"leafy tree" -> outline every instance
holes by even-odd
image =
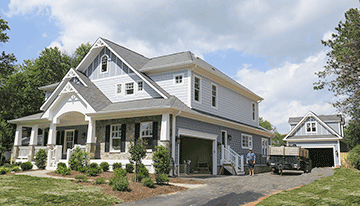
[[[87,44],[81,44],[75,51],[73,57],[72,67],[75,68],[78,66],[78,65],[86,55],[89,51],[91,48],[91,44],[89,43],[85,43]]]
[[[338,25],[335,29],[336,33],[332,34],[332,38],[326,41],[322,41],[323,45],[332,49],[326,54],[329,58],[326,65],[323,70],[316,73],[319,77],[319,81],[314,83],[314,89],[317,90],[323,89],[327,87],[329,91],[333,92],[336,97],[340,98],[332,104],[338,109],[338,110],[350,116],[355,120],[359,120],[360,114],[360,78],[359,80],[360,70],[360,14],[358,9],[353,8],[345,13],[345,21],[340,21]]]
[[[352,121],[345,127],[344,132],[344,141],[350,149],[354,148],[356,145],[360,145],[360,124],[356,121]]]
[[[277,146],[285,146],[286,144],[286,142],[282,139],[285,138],[286,134],[282,134],[278,133],[276,127],[273,126],[269,121],[265,120],[261,117],[259,119],[259,125],[264,128],[274,133],[274,136],[272,138],[272,145]]]
[[[141,164],[142,158],[143,160],[146,156],[146,141],[142,139],[138,139],[140,140],[136,142],[138,143],[131,143],[130,147],[129,152],[131,155],[131,156],[129,159],[129,160],[133,165],[135,162],[135,177],[137,181],[138,166]]]
[[[269,121],[265,120],[261,117],[259,119],[259,125],[264,128],[270,131],[271,131],[273,130],[273,126]]]

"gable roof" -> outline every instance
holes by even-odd
[[[170,67],[175,67],[183,65],[192,64],[193,62],[193,54],[189,51],[185,52],[182,52],[158,57],[152,58],[148,61],[148,63],[143,66],[140,70],[142,72],[150,72],[152,71]]]
[[[319,119],[320,119],[324,122],[339,122],[343,124],[344,124],[344,119],[341,114],[337,114],[333,115],[318,115]],[[296,124],[304,117],[290,117],[288,121],[289,124]]]
[[[320,124],[330,131],[330,133],[331,133],[340,139],[342,139],[342,136],[335,131],[335,130],[330,127],[314,113],[315,112],[310,111],[303,117],[302,117],[300,121],[298,121],[297,125],[289,132],[283,140],[288,140],[295,132],[306,120],[307,118],[312,117],[316,119]],[[316,138],[315,134],[312,138]],[[330,118],[323,118],[326,119],[332,119]],[[295,119],[298,120],[298,118]],[[290,122],[290,117],[289,120]]]

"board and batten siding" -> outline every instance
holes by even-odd
[[[320,123],[312,117],[308,118],[307,118],[305,122],[300,126],[294,134],[293,136],[303,136],[308,135],[312,136],[317,135],[334,135]],[[306,130],[306,123],[311,122],[309,121],[314,122],[315,120],[316,124],[316,132],[312,133],[307,133]]]
[[[162,88],[170,94],[175,96],[184,103],[188,105],[188,97],[189,99],[188,90],[189,79],[188,76],[188,70],[181,70],[179,71],[175,71],[163,73],[150,74],[149,77],[154,81]],[[177,75],[183,75],[183,82],[180,84],[175,84],[175,76]]]
[[[258,125],[258,103],[247,98],[238,93],[223,86],[219,83],[213,81],[205,77],[194,72],[192,72],[191,98],[191,107],[207,113],[213,114],[219,116],[239,122],[249,125],[257,127]],[[201,78],[200,96],[200,103],[194,100],[194,77],[196,76]],[[212,107],[212,83],[217,85],[217,108]],[[255,121],[253,121],[252,116],[252,103],[255,103],[255,116]]]

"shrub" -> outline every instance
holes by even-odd
[[[128,189],[129,182],[126,177],[119,176],[117,177],[111,178],[109,181],[109,185],[114,189],[112,190],[123,191],[127,191]]]
[[[70,175],[71,169],[66,167],[64,167],[60,165],[60,166],[58,165],[57,169],[53,172],[57,173],[63,175],[63,176]]]
[[[143,178],[149,177],[149,171],[144,167],[145,168],[140,168],[137,173],[137,179],[138,181],[142,181]]]
[[[121,168],[116,168],[114,171],[114,176],[117,177],[121,177],[119,176],[126,177],[127,173],[127,171],[125,169]]]
[[[11,169],[11,171],[17,172],[21,170],[20,169],[19,166],[13,166]]]
[[[102,162],[100,165],[101,169],[102,167],[103,172],[105,172],[109,171],[109,163],[107,162]]]
[[[96,179],[93,184],[105,184],[105,179],[102,177],[100,177]]]
[[[358,145],[352,149],[349,153],[347,157],[347,159],[351,165],[355,167],[355,168],[359,170],[360,168],[360,145]]]
[[[145,177],[147,178],[143,178],[141,181],[143,185],[150,188],[154,188],[155,187],[155,183],[154,182],[150,177]]]
[[[5,174],[9,172],[10,172],[8,168],[4,167],[0,167],[0,174],[3,175],[1,174]]]
[[[126,171],[129,173],[133,173],[134,171],[134,165],[132,164],[126,164]]]
[[[168,184],[169,180],[170,180],[168,175],[166,174],[158,174],[160,175],[156,175],[155,179],[157,184],[163,185],[161,184]]]
[[[96,176],[102,172],[101,168],[98,166],[96,167],[91,167],[87,169],[86,174],[86,175],[91,176]]]
[[[83,167],[87,167],[89,161],[89,157],[88,153],[83,151],[78,147],[77,147],[71,155],[69,161],[70,168],[73,170],[79,171],[79,168]]]
[[[61,167],[65,167],[66,168],[67,167],[65,163],[61,162],[60,161],[57,165],[57,168]]]
[[[82,173],[86,173],[88,169],[88,167],[84,166],[80,167],[78,167],[78,171]]]
[[[33,164],[30,162],[23,162],[20,167],[21,167],[22,170],[25,171],[31,170],[33,168]]]
[[[100,166],[96,163],[91,163],[89,166],[89,168],[96,168]]]
[[[35,155],[34,162],[35,160],[35,165],[40,169],[45,169],[46,165],[47,157],[46,151],[44,149],[40,149]]]
[[[12,168],[14,166],[10,164],[4,164],[3,167],[8,168]]]
[[[170,154],[168,150],[163,146],[157,146],[152,159],[153,159],[153,165],[157,174],[169,174],[171,168],[170,163]]]
[[[77,181],[78,182],[87,182],[88,178],[84,175],[79,175],[75,176],[75,178]]]
[[[136,169],[136,173],[142,168],[146,168],[144,164],[140,164],[138,165],[137,165]]]
[[[117,168],[122,168],[122,164],[120,163],[113,163],[113,170],[115,170]]]

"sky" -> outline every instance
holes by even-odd
[[[350,9],[359,7],[359,0],[247,0],[229,1],[207,0],[188,1],[142,0],[111,0],[107,1],[89,0],[2,0],[0,4],[0,16],[8,22],[11,30],[7,32],[10,38],[8,43],[0,44],[0,48],[8,53],[14,53],[20,65],[26,59],[36,59],[43,48],[56,46],[70,55],[82,42],[93,44],[99,35],[142,54],[149,58],[184,51],[190,51],[265,99],[260,104],[259,115],[275,126],[280,133],[285,134],[291,129],[287,122],[290,116],[303,116],[310,110],[319,115],[326,115],[339,113],[330,103],[336,100],[333,94],[325,89],[320,91],[313,89],[313,83],[319,80],[315,72],[323,70],[327,60],[326,53],[330,50],[321,44],[321,40],[329,39],[340,21],[344,19],[344,13]]]

